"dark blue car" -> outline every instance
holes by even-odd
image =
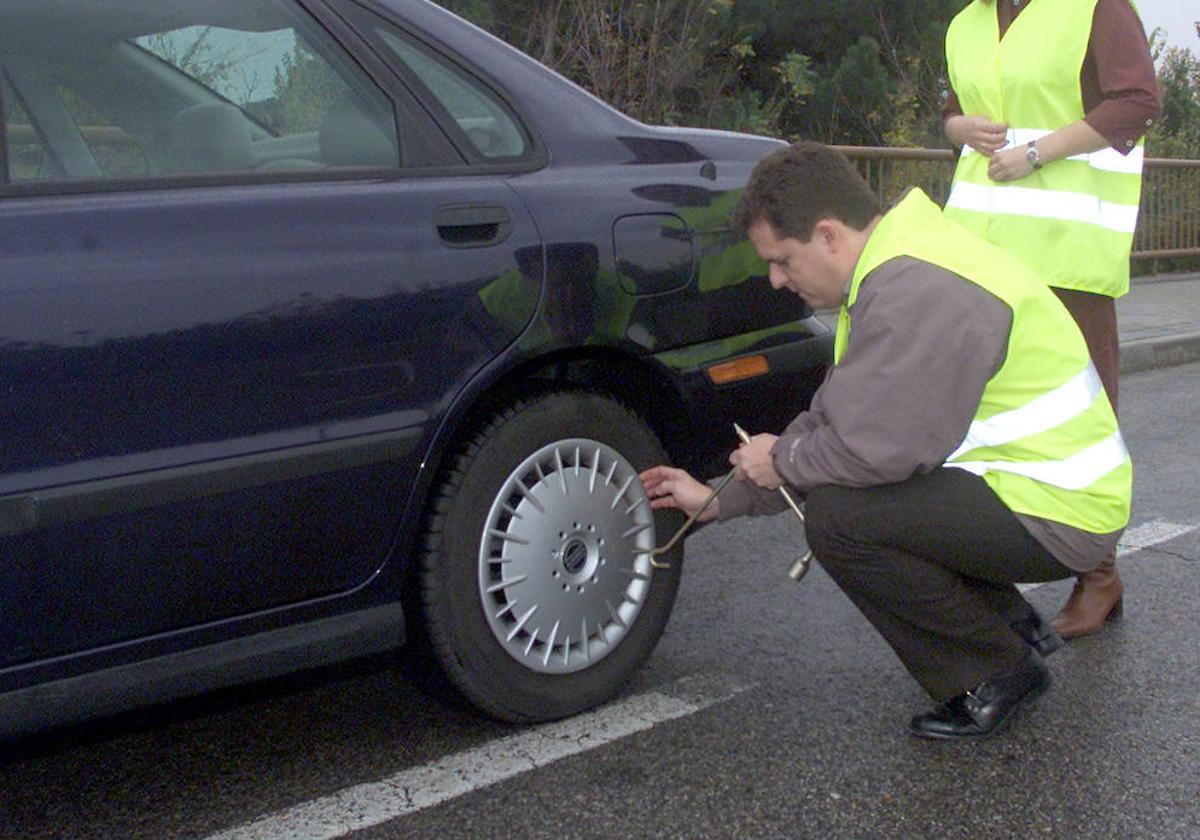
[[[629,119],[523,55],[426,0],[0,0],[0,734],[12,734],[395,647],[406,642],[435,656],[455,686],[486,713],[511,722],[559,718],[609,698],[650,653],[672,610],[683,552],[654,567],[648,551],[668,538],[680,520],[651,513],[636,472],[666,460],[704,472],[722,469],[737,420],[757,431],[781,426],[808,402],[829,358],[829,334],[796,297],[772,292],[748,241],[731,233],[725,219],[754,162],[779,144],[768,139],[713,131],[651,127]]]

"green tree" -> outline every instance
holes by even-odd
[[[1200,59],[1189,50],[1180,48],[1163,48],[1158,41],[1158,78],[1163,107],[1161,118],[1148,135],[1147,144],[1151,155],[1162,157],[1200,158]]]
[[[813,103],[815,107],[806,111],[798,133],[809,138],[831,143],[877,145],[881,143],[890,118],[892,83],[882,62],[878,42],[864,34],[844,53],[833,72],[819,81]]]

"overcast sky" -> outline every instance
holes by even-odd
[[[1200,4],[1194,0],[1134,0],[1148,35],[1157,27],[1165,30],[1167,45],[1187,48],[1200,57],[1200,40],[1197,36],[1193,22],[1200,19]]]

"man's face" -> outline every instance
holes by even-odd
[[[773,226],[765,220],[760,220],[748,227],[747,234],[760,256],[768,262],[770,283],[774,289],[788,289],[799,295],[813,308],[832,308],[841,304],[848,278],[837,264],[835,244],[830,239],[823,222],[819,222],[809,242],[802,242],[793,237],[779,238]]]

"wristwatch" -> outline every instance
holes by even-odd
[[[1037,148],[1035,144],[1037,140],[1032,140],[1027,143],[1026,159],[1035,171],[1041,169],[1043,165]]]

